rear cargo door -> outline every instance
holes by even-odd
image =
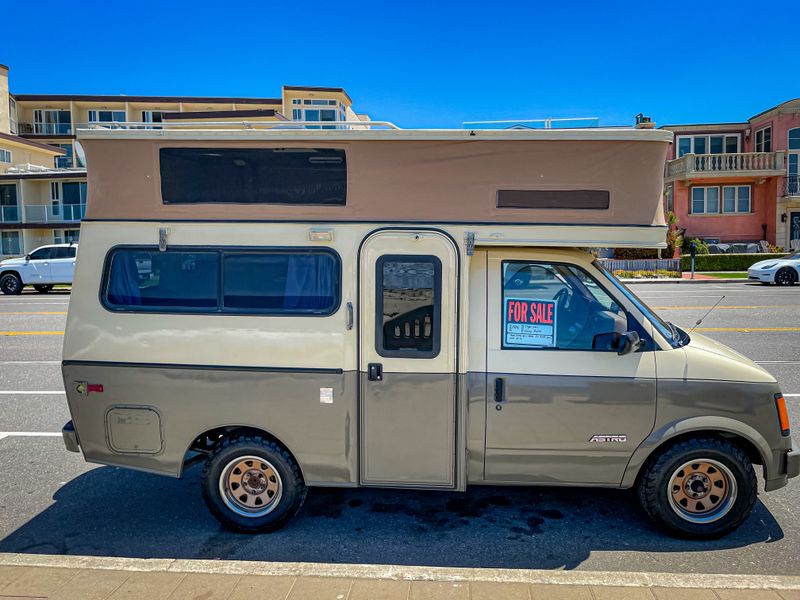
[[[362,484],[378,486],[451,488],[455,486],[456,404],[456,304],[458,268],[457,252],[451,240],[441,233],[427,230],[386,230],[373,234],[365,240],[360,253],[360,478]]]

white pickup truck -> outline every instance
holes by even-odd
[[[26,285],[31,285],[38,293],[47,293],[57,284],[72,284],[77,250],[77,244],[54,244],[40,247],[24,257],[7,259],[0,262],[0,289],[4,294],[13,295],[20,294]]]

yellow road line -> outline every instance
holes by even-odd
[[[68,313],[65,311],[14,311],[12,312],[0,311],[0,314],[13,315],[64,315]]]
[[[699,327],[694,329],[694,331],[732,332],[746,332],[779,331],[783,332],[796,331],[800,331],[800,327]]]
[[[755,309],[778,308],[794,308],[800,306],[800,305],[765,305],[759,306],[755,305],[749,306],[717,306],[715,310],[738,309]],[[655,307],[651,307],[657,310],[691,310],[695,309],[700,310],[707,310],[712,308],[712,306],[657,306]]]
[[[11,336],[34,335],[62,335],[65,333],[62,331],[0,331],[0,336]]]

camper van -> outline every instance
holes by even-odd
[[[373,487],[463,491],[470,485],[636,488],[645,513],[671,534],[699,538],[719,536],[741,525],[756,502],[758,465],[766,492],[780,488],[800,471],[800,453],[792,444],[784,399],[774,377],[743,356],[712,340],[665,321],[594,260],[593,247],[664,248],[663,167],[671,132],[621,129],[478,131],[210,126],[160,129],[89,129],[78,132],[88,160],[89,194],[65,335],[62,370],[72,420],[62,429],[65,446],[91,462],[177,477],[202,461],[202,491],[209,509],[226,527],[247,532],[275,531],[298,512],[310,487]]]

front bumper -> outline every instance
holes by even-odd
[[[763,282],[770,283],[774,281],[774,271],[766,271],[754,269],[748,269],[748,279],[751,280]]]
[[[66,450],[77,453],[79,452],[79,441],[72,421],[68,421],[62,429],[62,436]]]

